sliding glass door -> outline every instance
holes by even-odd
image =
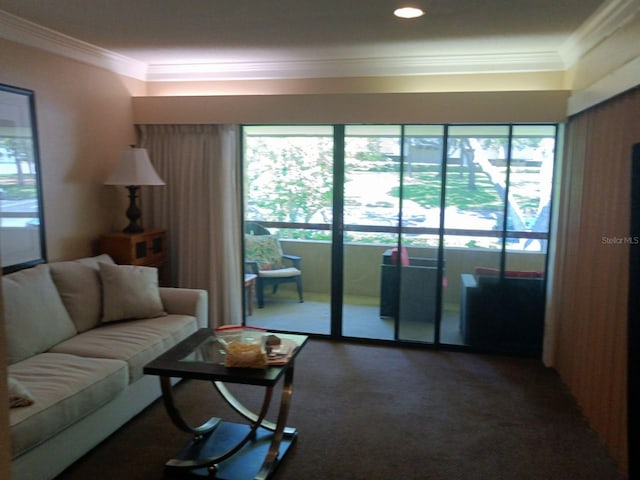
[[[343,214],[343,235],[341,248],[343,252],[343,277],[341,333],[345,336],[352,337],[394,340],[397,334],[396,322],[398,281],[391,281],[396,269],[384,264],[385,255],[397,246],[401,206],[398,194],[401,183],[401,126],[346,125],[344,129],[344,173],[342,206]]]
[[[538,341],[541,325],[538,313],[543,301],[556,131],[556,125],[358,125],[304,126],[248,126],[243,129],[245,221],[260,224],[275,238],[286,258],[299,257],[304,303],[300,302],[295,281],[274,286],[272,278],[265,280],[260,296],[265,301],[247,317],[247,322],[279,330],[393,341],[431,343],[500,350],[510,341],[526,349]],[[533,318],[511,325],[508,318],[495,321],[502,313],[481,308],[492,301],[521,308]],[[294,268],[285,261],[282,266],[267,262],[259,275],[274,278],[280,268]],[[245,251],[245,260],[254,261],[255,252]]]
[[[471,125],[448,127],[444,199],[445,210],[442,242],[447,273],[447,286],[443,296],[443,319],[440,339],[444,343],[508,353],[535,354],[541,352],[543,334],[547,251],[550,223],[551,193],[555,154],[556,129],[554,125]],[[451,316],[456,322],[446,321]]]
[[[398,190],[398,195],[401,199],[401,215],[399,243],[402,252],[406,251],[407,257],[399,271],[398,338],[407,341],[429,343],[438,342],[441,322],[443,284],[446,280],[446,266],[441,256],[440,237],[442,222],[442,198],[444,127],[440,125],[408,125],[403,127],[402,184]]]
[[[246,303],[253,302],[252,308],[246,308],[246,323],[275,330],[327,335],[331,334],[331,291],[333,230],[332,226],[333,176],[334,151],[332,126],[245,126],[243,130],[244,206],[245,234],[245,277],[253,275],[256,266],[261,277],[246,286]],[[300,303],[296,281],[278,281],[284,279],[288,269],[297,268],[304,303]],[[263,233],[274,238],[269,241]],[[292,262],[297,257],[298,265]]]

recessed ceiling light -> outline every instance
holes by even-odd
[[[403,7],[395,10],[394,15],[401,18],[416,18],[424,15],[424,11],[422,9],[414,7]]]

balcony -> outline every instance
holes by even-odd
[[[356,243],[344,245],[344,269],[343,336],[385,340],[401,340],[431,343],[435,341],[435,325],[433,321],[420,321],[415,318],[403,318],[401,302],[401,317],[396,331],[394,318],[381,317],[380,305],[382,256],[389,245]],[[265,291],[265,307],[259,310],[254,304],[253,314],[247,317],[247,324],[282,331],[293,331],[314,334],[329,334],[331,322],[330,302],[331,260],[331,243],[326,241],[292,240],[283,239],[281,243],[285,253],[302,257],[303,284],[305,303],[298,303],[295,288],[283,284],[275,295]],[[446,266],[442,288],[442,318],[439,335],[441,344],[465,345],[460,326],[460,311],[463,286],[462,275],[473,273],[476,266],[495,266],[499,264],[499,252],[494,250],[471,248],[448,248],[443,252]],[[512,270],[544,270],[545,254],[538,252],[508,253],[508,268]],[[437,258],[437,248],[408,247],[410,257],[427,258]]]

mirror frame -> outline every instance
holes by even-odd
[[[41,174],[34,91],[8,85],[0,84],[0,259],[3,275],[46,262],[46,249]],[[34,186],[33,196],[30,191],[25,198],[20,195],[20,186]],[[13,157],[12,161],[2,161],[5,157]],[[23,157],[22,161],[17,161],[16,156]],[[2,169],[11,172],[3,174]],[[19,224],[24,220],[24,225]]]

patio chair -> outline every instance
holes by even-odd
[[[266,287],[272,286],[272,294],[276,294],[279,285],[286,283],[295,283],[300,303],[303,303],[301,261],[301,257],[293,255],[283,254],[279,239],[260,224],[253,222],[246,222],[244,227],[245,237],[245,263],[246,273],[252,273],[257,275],[256,284],[256,295],[258,308],[264,308],[264,291]]]
[[[438,260],[434,258],[409,257],[406,248],[402,247],[399,251],[395,249],[388,249],[382,254],[380,293],[380,317],[398,318],[402,322],[423,322],[434,323],[436,316],[436,288],[439,277]],[[446,277],[442,277],[443,288],[446,286]]]

